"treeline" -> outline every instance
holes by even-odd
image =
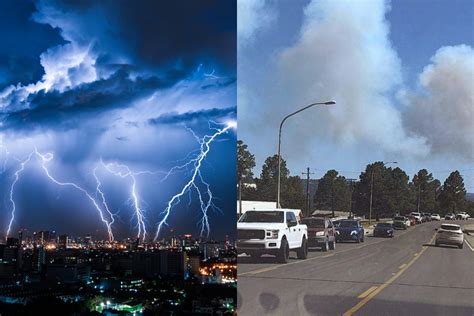
[[[334,211],[350,211],[358,215],[368,215],[370,207],[370,197],[372,192],[372,218],[390,216],[396,213],[405,214],[415,211],[444,214],[452,212],[465,211],[474,217],[474,202],[467,200],[462,174],[455,170],[442,183],[425,169],[421,169],[410,179],[409,175],[399,167],[393,167],[381,162],[375,162],[366,166],[357,179],[348,179],[339,174],[337,170],[330,170],[319,180],[316,192],[313,199],[313,210],[308,210],[306,205],[305,180],[297,176],[291,176],[283,158],[281,164],[281,207],[304,209],[307,215],[315,209]],[[270,201],[276,201],[278,169],[278,155],[267,157],[264,163],[259,177],[254,177],[255,157],[249,151],[247,146],[242,141],[238,141],[238,194],[243,200]]]

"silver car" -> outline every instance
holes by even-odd
[[[438,246],[442,244],[447,245],[455,245],[462,249],[464,241],[464,235],[460,225],[452,224],[442,224],[438,230],[435,239],[435,245]]]

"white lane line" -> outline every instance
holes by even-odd
[[[464,240],[465,242],[471,250],[472,251],[474,251],[474,247],[470,245],[470,244],[466,239]]]

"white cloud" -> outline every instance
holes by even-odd
[[[257,32],[269,26],[276,18],[276,11],[271,5],[270,1],[266,0],[243,0],[237,2],[238,9],[237,22],[238,43],[239,47],[247,44],[251,44],[255,39]]]
[[[474,156],[474,51],[472,47],[465,45],[441,47],[431,59],[431,64],[425,67],[419,78],[419,88],[417,92],[407,93],[404,101],[408,103],[407,109],[404,113],[404,120],[406,128],[413,133],[425,137],[431,147],[432,152],[436,154],[448,154],[471,160]]]

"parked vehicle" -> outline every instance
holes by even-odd
[[[423,217],[423,221],[426,222],[430,222],[431,220],[431,213],[422,213]]]
[[[306,259],[308,251],[307,236],[307,226],[299,222],[296,216],[298,210],[288,209],[269,209],[267,210],[256,210],[248,211],[242,215],[237,224],[237,250],[238,254],[245,253],[251,256],[259,257],[263,254],[269,254],[276,255],[279,262],[283,263],[287,263],[289,259],[289,251],[296,251],[298,259]]]
[[[456,214],[456,219],[461,220],[468,220],[469,216],[466,212],[460,212]]]
[[[455,215],[453,213],[449,213],[445,215],[445,220],[455,220]]]
[[[415,226],[416,224],[416,218],[413,216],[408,216],[408,218],[410,221],[410,226]]]
[[[392,238],[394,235],[394,231],[393,227],[391,223],[377,223],[375,227],[374,226],[373,236],[376,237],[388,237]]]
[[[422,221],[422,217],[421,213],[417,212],[411,212],[410,215],[414,216],[416,219],[417,224],[422,223],[423,219]]]
[[[440,228],[437,231],[435,241],[435,245],[438,246],[442,244],[447,245],[455,245],[462,249],[464,241],[464,235],[460,225],[452,224],[442,224]]]
[[[336,230],[332,222],[329,218],[319,217],[310,217],[304,218],[301,222],[308,227],[308,247],[320,247],[322,251],[335,250],[336,246]]]
[[[339,225],[336,229],[336,240],[337,242],[341,241],[345,241],[350,240],[358,242],[356,243],[364,242],[364,236],[365,232],[359,220],[352,220],[346,219],[348,220],[341,220]]]
[[[407,229],[408,226],[407,223],[408,218],[404,216],[395,216],[393,219],[393,228],[396,229]]]
[[[441,220],[441,218],[439,214],[435,213],[436,214],[432,214],[431,217],[432,220],[439,221]]]

